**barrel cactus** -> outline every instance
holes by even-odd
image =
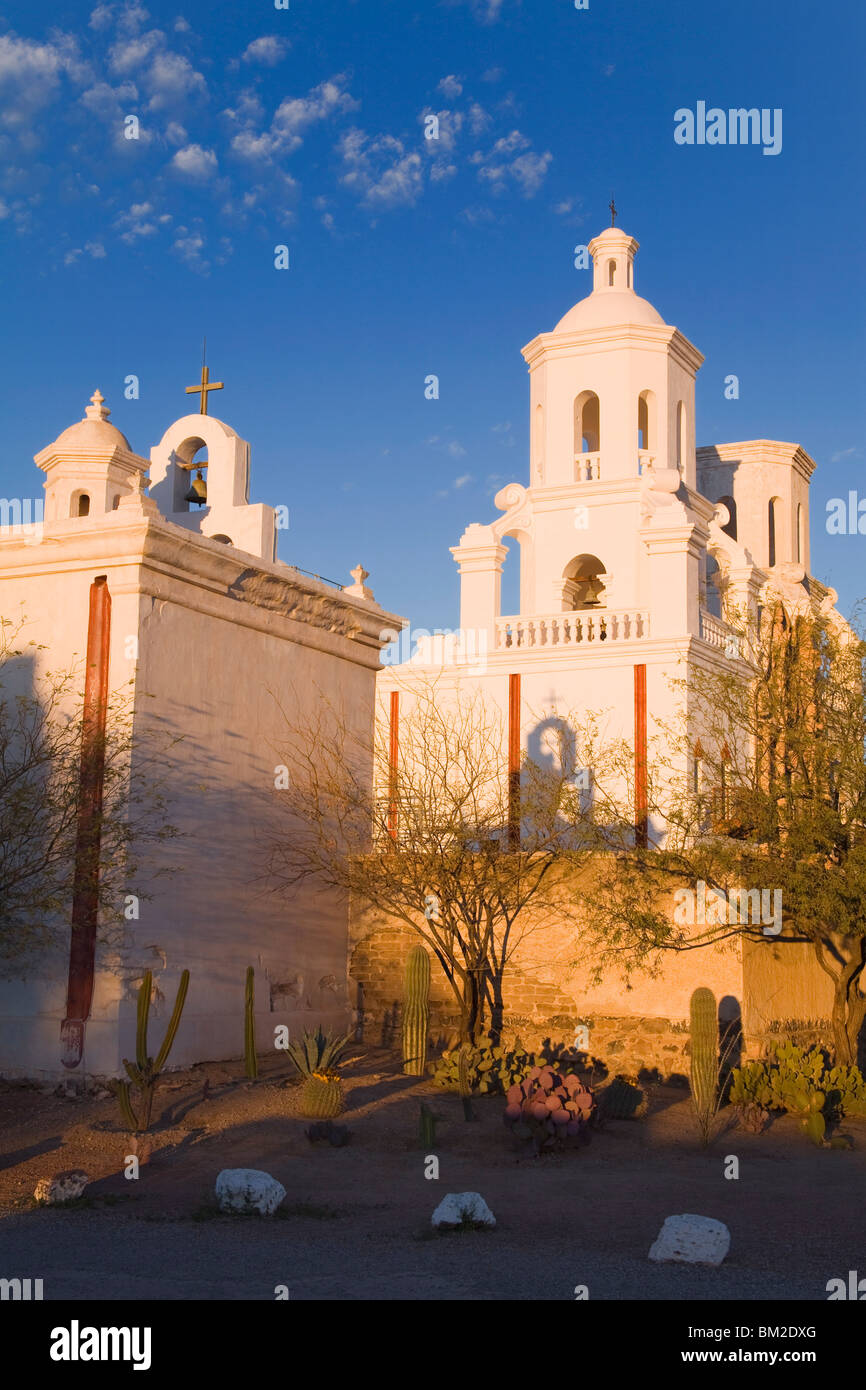
[[[624,1076],[617,1075],[596,1093],[599,1113],[603,1119],[639,1119],[646,1115],[648,1108],[648,1098],[646,1092],[635,1082]]]
[[[335,1072],[312,1072],[303,1082],[298,1093],[298,1107],[302,1114],[310,1118],[323,1119],[333,1118],[341,1113],[344,1107],[344,1097],[341,1079]]]
[[[405,979],[402,1040],[403,1069],[406,1074],[420,1076],[424,1074],[426,1067],[429,1019],[430,961],[427,950],[421,945],[415,945],[409,953],[406,966]]]

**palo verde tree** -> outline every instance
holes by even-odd
[[[42,645],[21,641],[22,626],[0,618],[0,970],[6,974],[27,975],[44,950],[67,939],[74,878],[81,792],[83,680],[81,666],[60,670],[46,668]],[[98,820],[100,850],[97,884],[102,941],[121,942],[125,896],[131,892],[147,897],[141,889],[133,887],[138,853],[148,841],[157,844],[178,833],[166,822],[164,784],[170,767],[157,740],[133,739],[132,690],[123,688],[111,696],[103,743],[103,795]]]
[[[807,944],[833,985],[832,1026],[837,1062],[854,1063],[866,1016],[866,785],[864,694],[865,643],[854,627],[841,620],[817,587],[811,598],[767,595],[758,622],[731,621],[728,654],[690,666],[687,680],[677,680],[680,717],[662,729],[650,756],[649,823],[655,830],[646,846],[634,845],[616,855],[604,893],[595,897],[595,939],[605,960],[656,961],[661,950],[684,951],[735,939]],[[682,888],[703,883],[704,921],[688,910]]]
[[[398,755],[394,759],[385,711],[369,734],[353,731],[336,711],[324,703],[315,725],[300,726],[282,709],[287,727],[278,753],[288,774],[274,794],[275,830],[267,849],[267,874],[273,891],[282,892],[305,880],[338,891],[409,926],[436,956],[454,996],[462,1043],[475,1044],[488,1030],[496,1037],[502,1024],[504,972],[518,945],[553,916],[566,920],[574,893],[562,894],[563,875],[579,873],[612,827],[600,825],[587,792],[584,770],[600,766],[602,754],[597,718],[540,720],[559,742],[554,755],[523,759],[519,779],[508,773],[506,727],[501,712],[475,691],[432,680],[426,684],[413,681],[401,700]]]

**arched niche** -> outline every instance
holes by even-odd
[[[638,418],[637,422],[638,438],[638,449],[644,451],[656,450],[657,446],[657,428],[656,395],[652,390],[647,389],[640,392],[638,399]]]
[[[781,513],[782,503],[780,497],[774,497],[769,500],[767,518],[768,560],[769,567],[774,567],[778,562],[781,556]]]
[[[516,528],[502,534],[502,540],[517,541],[517,549],[509,545],[509,554],[503,566],[500,602],[500,614],[526,614],[532,612],[534,595],[534,545],[530,532]]]
[[[580,393],[574,401],[574,452],[576,456],[600,452],[600,403],[598,395],[592,391],[588,390]]]

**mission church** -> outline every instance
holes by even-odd
[[[276,559],[275,510],[249,501],[250,447],[207,409],[211,384],[203,372],[199,412],[175,421],[146,458],[135,453],[96,391],[82,418],[35,456],[45,476],[44,524],[38,537],[11,526],[0,539],[0,614],[21,616],[55,669],[86,651],[86,697],[97,705],[122,683],[133,682],[136,721],[177,731],[170,813],[183,834],[160,850],[176,873],[153,880],[121,954],[103,951],[93,913],[73,903],[70,945],[26,980],[0,982],[0,1071],[5,1075],[116,1074],[133,1047],[135,992],[146,967],[169,1006],[182,968],[192,973],[184,1021],[172,1054],[173,1066],[240,1055],[243,972],[255,964],[263,1035],[275,1024],[380,1027],[401,996],[403,963],[412,937],[398,924],[332,896],[299,890],[290,904],[260,894],[242,871],[264,830],[261,789],[271,780],[280,715],[274,692],[303,718],[325,696],[360,735],[377,717],[394,722],[416,686],[434,676],[443,700],[469,686],[502,709],[515,748],[530,747],[538,711],[609,707],[613,730],[635,744],[635,805],[640,808],[648,738],[673,709],[670,676],[685,660],[724,661],[730,635],[724,611],[755,612],[768,585],[792,603],[836,601],[809,573],[809,483],[815,464],[798,444],[763,439],[696,448],[695,381],[703,355],[634,288],[637,241],[613,224],[592,241],[593,291],[523,349],[529,372],[531,429],[528,476],[496,494],[497,518],[469,524],[452,552],[460,577],[460,631],[474,636],[470,648],[427,645],[408,662],[383,668],[381,653],[405,622],[377,605],[360,565],[340,588]],[[560,1019],[593,1014],[615,1045],[631,1019],[640,1030],[643,1063],[668,1067],[693,988],[706,983],[741,1006],[757,1032],[769,1022],[767,991],[751,990],[736,951],[672,962],[661,978],[640,980],[626,998],[617,980],[589,988],[574,970],[569,936],[552,922],[534,956],[520,960],[506,984],[507,1004],[544,1037]],[[827,986],[788,946],[772,991],[777,1017],[828,1016]],[[500,612],[505,563],[519,563],[519,612]]]

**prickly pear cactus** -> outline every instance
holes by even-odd
[[[715,1109],[719,1069],[717,1006],[714,994],[708,988],[698,988],[692,995],[690,1005],[691,1063],[691,1091],[698,1115],[710,1115]]]
[[[410,950],[407,961],[405,977],[402,1041],[404,1073],[411,1075],[423,1075],[426,1068],[429,1019],[430,961],[428,953],[422,945],[416,945]]]
[[[344,1107],[344,1097],[341,1079],[337,1074],[314,1072],[304,1080],[300,1088],[298,1100],[299,1108],[302,1114],[311,1118],[322,1119],[332,1118],[340,1114]]]

